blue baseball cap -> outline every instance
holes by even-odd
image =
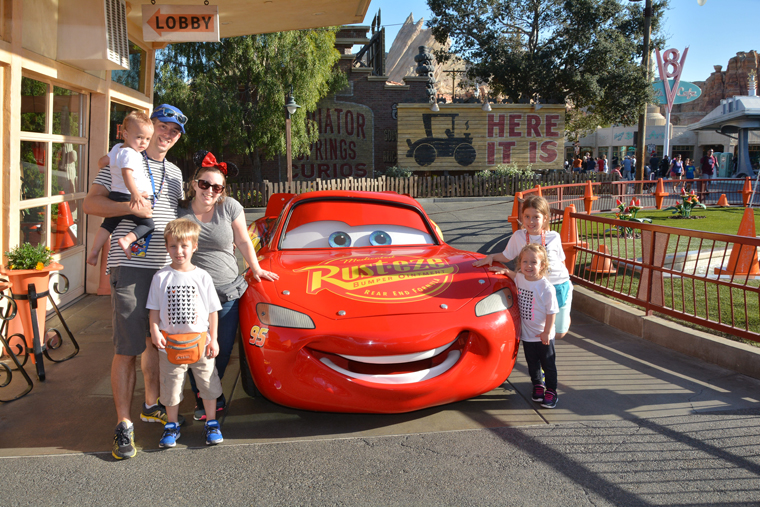
[[[176,123],[180,128],[182,134],[185,134],[184,126],[187,121],[187,117],[176,107],[166,104],[162,104],[154,109],[150,117],[152,119],[157,119],[162,122],[167,123]]]

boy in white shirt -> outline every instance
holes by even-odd
[[[193,265],[191,261],[193,253],[197,250],[200,225],[184,218],[174,220],[167,224],[164,234],[167,249],[171,258],[171,264],[158,271],[153,277],[147,302],[152,342],[159,349],[160,399],[166,408],[167,420],[159,446],[163,448],[175,446],[180,434],[178,419],[179,404],[183,398],[183,388],[188,368],[192,370],[206,412],[205,435],[207,445],[215,445],[223,441],[219,423],[216,419],[216,399],[222,395],[222,387],[215,365],[215,358],[220,350],[217,339],[218,311],[222,308],[211,277],[206,271]],[[191,338],[199,338],[200,353],[195,362],[181,364],[184,355],[189,355],[183,344],[189,343]]]
[[[116,202],[129,202],[132,209],[138,210],[152,205],[150,200],[154,194],[153,185],[145,169],[147,163],[141,153],[148,147],[153,133],[153,125],[148,115],[143,112],[132,111],[128,114],[122,124],[123,143],[116,144],[109,154],[99,159],[99,168],[109,165],[111,176],[111,190],[107,198]],[[131,244],[146,237],[153,232],[154,224],[152,219],[138,217],[133,215],[105,218],[94,240],[93,247],[86,261],[91,265],[97,265],[99,253],[111,234],[123,219],[129,219],[135,223],[134,229],[117,242],[128,258],[132,258]]]

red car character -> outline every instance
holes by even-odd
[[[401,413],[468,399],[498,387],[511,373],[518,349],[519,313],[515,300],[515,287],[510,279],[471,265],[479,256],[445,244],[439,230],[413,198],[391,193],[323,191],[298,195],[278,194],[272,196],[265,216],[249,227],[262,268],[279,273],[279,281],[256,283],[247,272],[249,286],[240,303],[242,385],[249,396],[261,394],[273,402],[295,408],[321,411],[344,412]]]

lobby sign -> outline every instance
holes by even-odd
[[[142,4],[143,35],[144,41],[182,42],[219,42],[219,23],[218,6],[188,5],[154,5]]]
[[[416,171],[474,171],[491,168],[499,164],[516,163],[520,168],[531,164],[534,169],[556,169],[561,162],[564,143],[565,104],[541,105],[537,106],[520,104],[492,104],[492,111],[483,111],[481,104],[441,104],[439,112],[432,112],[428,104],[398,104],[398,166],[411,168]]]
[[[323,98],[315,111],[306,114],[310,127],[318,129],[319,140],[312,144],[309,154],[296,157],[293,161],[293,178],[297,180],[331,179],[352,177],[357,178],[373,177],[374,170],[374,118],[372,109],[363,105]]]
[[[696,84],[685,81],[681,81],[675,93],[673,104],[676,105],[690,102],[700,97],[702,92],[700,88]],[[659,80],[652,83],[652,87],[654,92],[656,103],[661,105],[667,103],[665,86],[663,81]],[[673,89],[675,85],[675,79],[668,79],[670,89]]]

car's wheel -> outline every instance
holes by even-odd
[[[254,398],[262,396],[260,392],[255,385],[245,352],[245,349],[242,338],[238,342],[239,354],[240,372],[241,384],[244,391],[248,396]]]
[[[428,144],[421,144],[415,149],[414,154],[414,158],[416,163],[421,166],[426,166],[431,165],[435,161],[437,157],[437,153],[435,149],[432,145]]]
[[[472,145],[468,144],[460,144],[455,150],[454,154],[454,158],[457,163],[462,166],[467,166],[471,164],[475,161],[476,155],[476,150]]]

